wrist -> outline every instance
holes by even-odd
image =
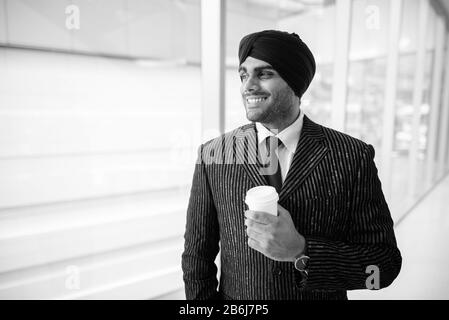
[[[293,262],[295,273],[295,280],[296,284],[299,288],[303,288],[305,287],[308,280],[309,274],[309,270],[308,266],[310,258],[308,254],[307,242],[303,236],[303,246],[301,251],[296,257],[294,262]]]
[[[303,240],[304,238],[302,249],[295,257],[294,259],[294,263],[295,269],[297,269],[299,271],[303,271],[307,272],[308,262],[310,258],[307,254],[307,242],[304,237]]]
[[[295,260],[299,257],[303,255],[306,255],[307,249],[307,244],[305,238],[302,236],[300,236],[299,244],[298,249],[295,254],[294,254],[290,260],[291,262],[295,262]]]

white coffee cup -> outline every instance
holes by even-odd
[[[275,216],[279,215],[278,214],[277,209],[277,203],[279,199],[278,193],[274,187],[270,186],[258,186],[248,190],[246,194],[245,201],[249,208],[249,210],[266,212]]]

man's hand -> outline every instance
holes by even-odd
[[[305,243],[305,239],[296,229],[289,212],[284,208],[278,204],[278,217],[264,212],[254,211],[249,210],[245,211],[245,224],[247,228],[248,241],[248,245],[252,248],[260,252],[269,258],[278,261],[294,261],[295,257],[304,251]]]

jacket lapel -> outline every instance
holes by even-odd
[[[240,128],[235,137],[234,145],[235,155],[236,153],[237,164],[241,164],[248,176],[256,186],[265,185],[267,184],[264,176],[260,175],[258,160],[258,152],[257,135],[255,123],[251,123]]]
[[[310,174],[329,150],[325,142],[326,141],[321,126],[315,123],[304,114],[303,125],[298,144],[288,173],[281,190],[280,197],[280,201],[288,196],[292,192],[299,187]]]
[[[286,198],[292,192],[299,187],[329,150],[325,142],[326,141],[321,126],[317,124],[304,115],[303,121],[303,125],[299,141],[289,171],[281,189],[280,200]],[[255,124],[251,123],[240,128],[236,134],[233,146],[238,164],[242,165],[247,175],[251,179],[255,186],[266,185],[267,183],[264,176],[260,174],[258,160],[257,132]]]

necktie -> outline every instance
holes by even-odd
[[[273,136],[268,136],[265,141],[266,142],[267,156],[270,160],[270,165],[276,163],[277,163],[277,168],[274,174],[269,175],[265,175],[266,180],[269,185],[275,187],[275,188],[279,194],[282,187],[282,180],[281,169],[278,156],[276,155],[275,148],[282,146],[282,141],[277,138]],[[271,144],[270,142],[271,139]]]

